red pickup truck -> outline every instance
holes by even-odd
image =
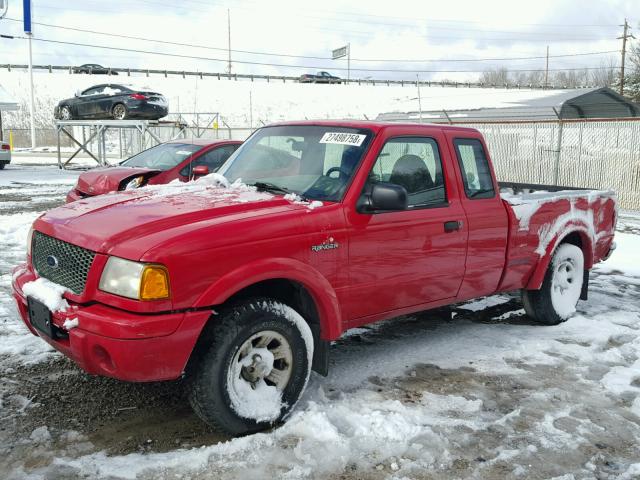
[[[312,369],[327,374],[329,343],[349,328],[505,291],[521,290],[526,313],[542,324],[554,325],[570,317],[580,297],[586,299],[589,269],[611,253],[616,219],[615,194],[605,191],[536,192],[516,184],[498,186],[482,135],[471,128],[355,121],[308,122],[276,124],[257,130],[218,172],[189,183],[153,186],[74,202],[47,212],[35,221],[28,245],[27,262],[14,269],[12,285],[19,312],[27,327],[90,373],[131,381],[157,381],[186,377],[190,401],[198,415],[215,428],[235,434],[259,431],[287,417],[300,397]]]

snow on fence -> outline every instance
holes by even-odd
[[[612,189],[617,192],[620,208],[640,211],[640,119],[603,119],[598,120],[526,122],[476,123],[459,123],[459,125],[478,129],[485,136],[499,181],[549,184],[600,189]]]

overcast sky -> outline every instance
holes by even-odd
[[[451,61],[513,57],[544,56],[547,44],[550,48],[550,69],[596,67],[612,61],[619,62],[620,53],[560,58],[552,58],[558,55],[620,50],[621,25],[626,17],[640,38],[638,0],[537,0],[529,2],[476,0],[406,1],[385,2],[328,0],[322,2],[241,0],[237,1],[175,0],[89,0],[75,1],[33,0],[33,21],[67,27],[211,47],[205,48],[171,45],[68,30],[34,24],[34,38],[148,51],[144,53],[34,41],[34,64],[73,64],[98,63],[109,66],[223,72],[227,69],[227,8],[231,18],[231,48],[260,54],[232,52],[232,72],[295,75],[322,69],[346,78],[347,60],[330,60],[330,50],[351,43],[351,78],[416,78],[415,70],[421,70],[420,79],[474,80],[481,70],[503,65],[513,70],[544,68],[545,59],[498,61]],[[26,40],[0,40],[0,63],[27,63]],[[22,19],[22,0],[9,0],[8,18],[0,20],[0,34],[21,35],[22,24],[11,19]],[[201,57],[197,59],[155,55],[151,52]],[[240,62],[279,64],[283,66],[256,65]],[[387,59],[419,61],[391,62]],[[297,58],[291,56],[309,56],[321,58]]]

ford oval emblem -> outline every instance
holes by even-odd
[[[48,266],[53,269],[57,269],[59,265],[59,261],[58,260],[55,256],[51,255],[49,255],[48,257],[47,255],[46,261]]]

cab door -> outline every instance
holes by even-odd
[[[348,209],[350,287],[347,298],[343,300],[351,325],[365,323],[370,316],[380,316],[384,312],[400,311],[412,307],[416,309],[439,301],[456,298],[464,275],[468,229],[464,211],[459,201],[446,147],[442,148],[445,140],[440,130],[434,130],[432,136],[408,136],[387,138],[368,174],[367,182],[388,182],[402,185],[408,192],[409,204],[407,210],[375,213],[360,213],[354,208]],[[423,127],[416,132],[425,132]]]
[[[505,267],[506,250],[508,235],[508,215],[500,196],[496,181],[482,136],[478,131],[455,132],[457,131],[446,131],[447,142],[457,163],[458,179],[461,191],[460,195],[463,208],[466,214],[469,228],[468,251],[463,282],[457,300],[464,300],[494,293],[497,289]]]

